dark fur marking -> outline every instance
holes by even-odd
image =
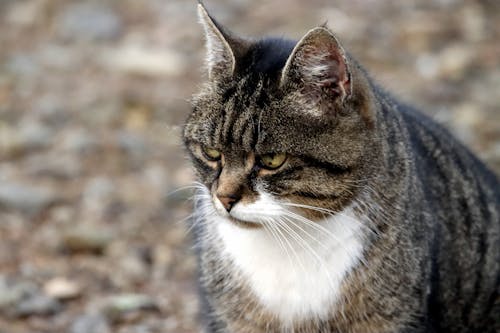
[[[246,73],[264,74],[268,76],[276,75],[283,67],[296,42],[295,41],[279,38],[265,38],[258,41],[251,49],[246,56],[241,59],[238,69]]]

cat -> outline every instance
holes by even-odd
[[[318,25],[297,42],[280,38],[249,39],[237,36],[215,21],[200,2],[197,12],[206,36],[208,80],[193,100],[193,109],[186,122],[183,132],[184,142],[199,181],[195,204],[194,237],[199,263],[200,292],[206,332],[218,333],[292,332],[296,333],[359,332],[500,332],[500,186],[496,176],[443,128],[413,108],[396,100],[376,85],[366,72],[340,44],[328,27]]]

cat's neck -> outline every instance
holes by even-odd
[[[353,208],[349,206],[341,212],[322,221],[313,226],[293,225],[272,228],[244,229],[219,216],[212,216],[207,223],[214,225],[214,229],[222,243],[220,255],[222,260],[229,257],[240,274],[234,274],[242,277],[264,309],[280,319],[284,326],[291,325],[294,320],[326,317],[336,305],[341,293],[341,286],[347,274],[362,261],[364,230],[366,221],[355,213]]]

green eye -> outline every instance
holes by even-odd
[[[220,159],[221,158],[221,154],[218,150],[206,147],[202,147],[202,151],[204,155],[208,160],[212,161],[216,161]]]
[[[270,153],[272,154],[267,154],[260,156],[260,162],[261,166],[267,169],[273,170],[278,168],[283,165],[286,159],[287,155],[284,153]]]

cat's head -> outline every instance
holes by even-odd
[[[330,30],[323,26],[310,30],[299,42],[273,38],[254,40],[236,36],[218,23],[199,5],[199,18],[205,31],[208,79],[201,92],[193,98],[193,109],[184,129],[184,140],[200,180],[206,187],[207,200],[217,213],[243,225],[256,225],[263,224],[290,212],[315,219],[321,218],[327,210],[338,211],[352,202],[362,187],[363,179],[369,178],[378,150],[376,142],[376,104],[364,73],[350,59]]]

